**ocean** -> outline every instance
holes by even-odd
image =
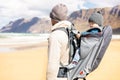
[[[38,34],[24,33],[0,33],[0,52],[5,52],[14,50],[15,49],[11,48],[11,46],[22,45],[30,45],[39,43],[45,41],[47,41],[49,37],[49,34]]]

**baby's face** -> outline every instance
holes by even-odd
[[[89,24],[90,28],[99,27],[98,24],[97,24],[93,22],[89,22]]]

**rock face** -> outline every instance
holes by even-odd
[[[69,17],[70,22],[71,21],[76,25],[77,29],[82,30],[84,30],[88,28],[87,26],[88,24],[88,22],[87,22],[90,15],[94,12],[101,11],[102,14],[104,18],[104,25],[111,25],[113,29],[114,30],[118,30],[116,29],[120,28],[120,6],[115,6],[115,7],[101,8],[87,9],[85,9],[73,12]]]
[[[69,15],[68,20],[74,23],[76,28],[81,31],[83,31],[87,29],[88,27],[89,29],[88,25],[88,22],[87,22],[90,15],[94,12],[101,11],[102,14],[104,18],[104,25],[111,25],[113,29],[113,33],[115,33],[120,34],[120,5],[118,5],[114,7],[98,8],[88,9],[84,9],[77,11],[76,11]],[[11,22],[7,25],[3,27],[0,31],[1,32],[8,32],[23,33],[48,33],[52,30],[50,30],[52,25],[51,24],[50,20],[43,18],[33,17],[35,18],[28,19],[24,19],[24,18],[16,20],[17,21]]]
[[[48,33],[50,31],[51,23],[48,19],[41,19],[37,17],[33,17],[35,18],[28,19],[24,19],[24,18],[16,20],[17,21],[11,22],[0,30],[0,32],[8,32],[23,33]]]

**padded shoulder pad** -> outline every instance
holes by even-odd
[[[103,31],[99,28],[93,28],[86,31],[89,32],[90,32],[94,30],[98,30],[98,32],[99,32]]]

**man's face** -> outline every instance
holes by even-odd
[[[54,19],[51,19],[51,21],[52,25],[56,24],[58,21]]]

